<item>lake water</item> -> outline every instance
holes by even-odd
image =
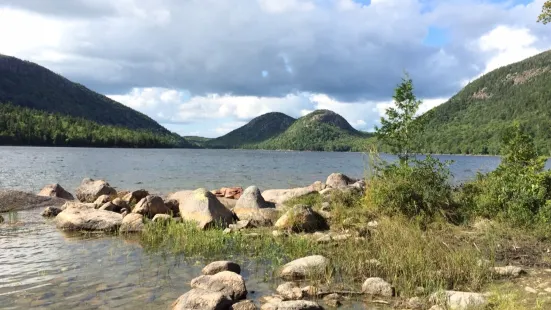
[[[6,220],[17,224],[0,224],[0,309],[113,309],[166,309],[175,299],[188,290],[190,280],[198,275],[205,262],[193,263],[174,256],[145,252],[137,240],[111,236],[87,236],[66,234],[57,230],[51,220],[43,219],[39,214],[41,210],[28,210],[9,215],[4,213]],[[133,189],[144,188],[154,192],[166,193],[171,191],[204,187],[211,189],[227,186],[243,186],[256,185],[263,189],[309,185],[317,180],[324,180],[331,172],[341,172],[353,177],[361,177],[365,169],[366,157],[358,153],[285,152],[226,150],[172,150],[0,147],[0,187],[36,192],[47,183],[59,183],[72,193],[84,177],[105,179],[118,189]],[[456,161],[451,167],[456,183],[472,178],[477,171],[485,172],[494,169],[499,163],[498,157],[460,156],[437,156],[441,159]],[[264,282],[262,267],[245,263],[241,266],[250,292],[249,298],[255,300],[264,295],[272,293],[278,283]],[[377,309],[358,302],[345,305],[349,309]]]

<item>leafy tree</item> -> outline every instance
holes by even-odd
[[[397,155],[402,162],[408,162],[410,156],[409,154],[413,147],[414,136],[420,133],[420,122],[414,122],[416,118],[415,116],[422,101],[417,100],[413,92],[413,84],[411,79],[406,72],[401,82],[395,89],[393,98],[396,107],[391,107],[386,110],[386,114],[387,118],[381,117],[381,127],[376,127],[376,137],[391,148],[391,152]]]
[[[538,17],[538,22],[540,22],[544,24],[551,22],[551,0],[547,0],[543,5],[541,14]]]

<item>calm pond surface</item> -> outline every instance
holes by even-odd
[[[206,262],[189,262],[180,257],[158,253],[146,253],[137,240],[111,236],[87,236],[66,234],[57,230],[51,221],[39,216],[41,209],[2,215],[16,224],[0,224],[0,309],[77,309],[166,309],[175,299],[188,290],[190,280],[198,275]],[[129,190],[143,188],[160,193],[202,187],[212,189],[224,186],[243,186],[256,185],[263,189],[309,185],[317,180],[324,180],[331,172],[342,172],[353,177],[362,177],[367,158],[359,153],[280,152],[270,151],[212,150],[158,150],[61,148],[0,147],[0,187],[36,192],[47,183],[59,183],[72,193],[84,177],[107,179],[116,188]],[[456,161],[451,167],[456,183],[472,178],[477,171],[485,172],[494,169],[499,163],[499,158],[476,156],[437,156],[441,159]],[[264,268],[238,259],[241,264],[249,293],[249,299],[255,300],[274,291],[278,283],[266,282]],[[358,302],[345,305],[344,309],[379,309]]]

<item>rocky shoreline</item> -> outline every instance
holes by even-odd
[[[300,204],[288,206],[286,202],[315,192],[325,199],[334,192],[344,192],[360,196],[364,193],[366,184],[364,180],[356,180],[339,173],[333,173],[323,182],[319,181],[307,187],[288,189],[270,189],[262,192],[255,185],[244,189],[237,187],[209,191],[204,188],[174,192],[163,197],[151,194],[143,189],[132,191],[116,191],[108,182],[101,180],[84,179],[73,195],[58,184],[47,185],[36,195],[15,191],[0,191],[1,211],[6,211],[10,205],[12,210],[40,207],[44,217],[54,218],[55,225],[61,230],[136,233],[143,231],[148,222],[194,222],[199,229],[223,229],[226,234],[238,233],[251,228],[269,228],[274,237],[298,233],[305,234],[320,244],[351,240],[365,240],[369,235],[369,229],[377,229],[377,221],[369,222],[367,234],[357,234],[345,231],[331,231],[328,223],[332,215],[328,202],[324,202],[319,210],[314,210],[312,206]],[[338,307],[350,296],[367,296],[374,302],[405,309],[428,309],[427,303],[418,297],[392,300],[397,295],[393,286],[383,278],[368,277],[357,291],[335,291],[321,285],[308,284],[310,280],[319,279],[332,272],[330,259],[320,255],[310,255],[289,262],[277,271],[277,277],[286,282],[277,287],[275,294],[261,298],[262,304],[260,309],[277,310],[324,309],[322,304],[328,307]],[[247,291],[245,282],[241,275],[241,267],[232,261],[216,261],[206,266],[199,277],[191,281],[191,289],[174,302],[172,309],[259,309],[252,301],[246,299]],[[430,309],[464,309],[468,306],[485,304],[488,296],[478,293],[446,291],[432,294],[429,300]],[[495,269],[505,275],[518,275],[522,269]],[[379,264],[370,260],[369,264]]]

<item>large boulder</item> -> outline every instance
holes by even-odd
[[[114,212],[85,207],[69,207],[57,215],[56,220],[56,224],[58,228],[65,230],[101,231],[106,231],[110,232],[115,231],[120,227],[123,219],[122,215]]]
[[[57,184],[50,184],[45,186],[38,194],[38,196],[51,197],[56,197],[68,200],[74,200],[74,199],[73,195],[64,189],[61,185],[56,183]]]
[[[262,192],[262,196],[265,200],[279,205],[283,204],[290,199],[300,197],[316,191],[312,185],[307,187],[288,189],[276,189],[266,190]]]
[[[457,310],[461,310],[468,309],[476,307],[480,307],[487,303],[487,298],[484,294],[478,293],[469,292],[453,291],[445,291],[441,292],[438,292],[431,295],[429,300],[434,303],[442,304],[450,309]]]
[[[50,206],[54,206],[58,207],[64,204],[66,200],[61,198],[40,196],[30,193],[20,191],[16,190],[0,190],[0,212],[6,212],[23,210],[35,208],[44,208]]]
[[[205,275],[214,275],[223,271],[230,271],[240,275],[241,270],[241,267],[237,264],[233,262],[229,261],[216,261],[209,264],[202,269],[202,274]]]
[[[176,199],[179,203],[180,215],[184,220],[197,222],[199,227],[203,229],[216,225],[221,225],[224,227],[236,221],[236,217],[235,214],[227,208],[210,192],[203,188],[201,188],[194,191],[184,191],[175,193],[169,196],[169,199]]]
[[[265,201],[261,194],[259,189],[255,186],[251,186],[246,189],[237,202],[233,210],[233,211],[240,220],[249,220],[255,226],[267,226],[273,224],[273,212],[275,209],[275,204],[270,202]]]
[[[331,188],[346,188],[347,186],[352,184],[356,182],[356,181],[341,173],[334,173],[330,175],[329,175],[326,181],[326,185]]]
[[[141,214],[149,218],[153,218],[156,214],[171,214],[172,210],[167,207],[161,197],[153,195],[149,195],[144,198],[138,202],[134,208],[133,207],[132,213],[136,213]]]
[[[278,219],[274,226],[278,229],[283,230],[287,230],[295,232],[313,232],[322,230],[326,230],[329,228],[326,219],[318,213],[313,210],[310,206],[304,205],[296,205],[290,209],[283,215]]]
[[[102,180],[95,180],[87,178],[82,181],[80,186],[77,188],[76,195],[78,200],[82,202],[94,202],[99,196],[104,195],[113,196],[117,194],[116,190],[112,187],[106,181]]]
[[[129,213],[131,214],[127,214],[122,220],[122,223],[120,228],[120,232],[128,233],[137,232],[141,232],[144,228],[145,227],[144,223],[144,219],[143,215],[135,213]]]
[[[135,204],[139,202],[141,200],[149,195],[148,191],[147,191],[143,189],[139,189],[141,190],[136,190],[126,194],[126,195],[123,196],[122,200],[126,201],[129,204]]]
[[[287,280],[294,280],[314,278],[320,278],[326,275],[329,270],[330,266],[330,261],[326,257],[319,255],[314,255],[312,256],[304,257],[290,262],[283,266],[282,270],[280,272],[280,277]]]
[[[229,271],[224,271],[211,275],[203,275],[196,278],[191,281],[191,288],[197,288],[215,292],[219,292],[233,301],[241,300],[246,298],[247,291],[244,279],[237,273]]]
[[[391,284],[385,281],[381,278],[376,277],[372,277],[365,280],[362,286],[362,292],[365,294],[379,296],[388,297],[392,297],[394,294],[394,289]]]
[[[172,310],[226,310],[230,308],[233,302],[226,296],[221,293],[197,288],[196,288],[189,291],[185,294],[181,296],[174,302],[172,306]]]

